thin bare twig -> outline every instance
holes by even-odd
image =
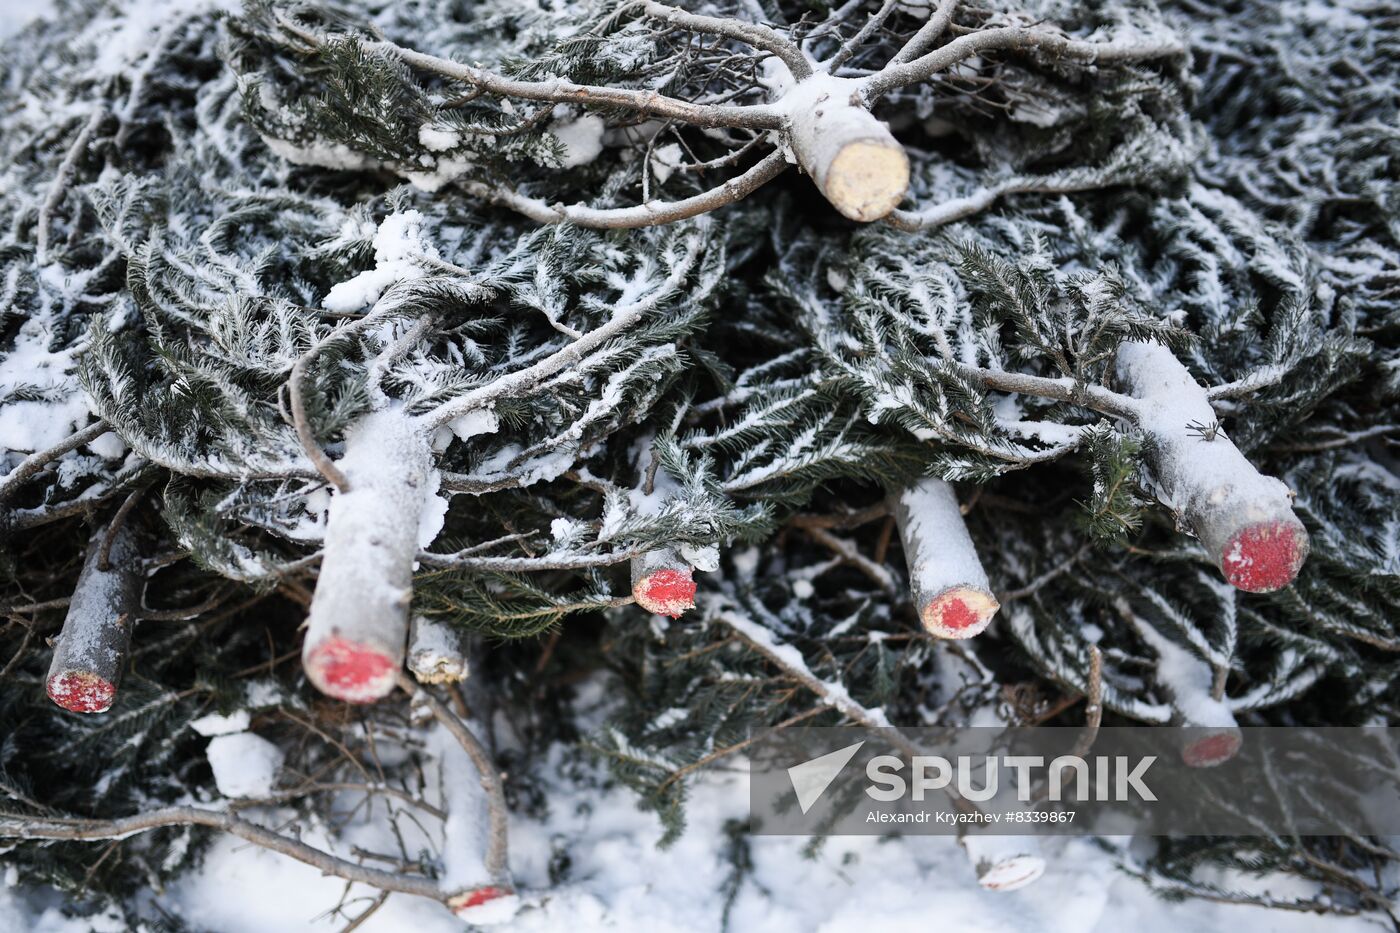
[[[100,421],[78,431],[51,447],[34,453],[22,460],[0,483],[0,503],[8,500],[21,485],[50,462],[110,431],[110,427],[104,421]]]
[[[433,879],[370,868],[330,854],[231,813],[188,806],[174,806],[112,820],[24,817],[0,815],[0,836],[16,839],[34,839],[88,841],[119,839],[169,826],[194,825],[218,829],[262,847],[305,863],[327,874],[385,891],[412,894],[446,904],[448,897]]]
[[[624,229],[667,224],[697,216],[740,201],[785,171],[789,164],[781,151],[773,151],[743,173],[701,194],[675,201],[652,201],[630,207],[616,208],[596,208],[582,204],[556,205],[522,195],[511,189],[478,182],[463,182],[462,188],[474,196],[508,207],[537,222],[548,224],[569,222],[592,229]]]
[[[813,75],[812,64],[796,44],[767,26],[762,24],[695,14],[652,0],[643,0],[639,5],[647,15],[664,20],[672,25],[694,32],[703,32],[735,39],[761,50],[769,52],[783,62],[797,81]]]
[[[142,484],[131,491],[118,509],[104,535],[100,550],[98,564],[99,569],[106,573],[110,568],[110,552],[117,535],[125,524],[129,516],[141,499],[145,492],[146,486]]]

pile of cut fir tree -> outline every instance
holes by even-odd
[[[509,915],[524,894],[511,879],[506,816],[541,809],[537,767],[561,743],[603,762],[661,815],[668,839],[683,831],[685,786],[758,733],[808,724],[1110,723],[1202,726],[1184,757],[1204,767],[1236,754],[1242,724],[1359,725],[1400,719],[1400,418],[1400,7],[1384,2],[957,0],[702,3],[391,0],[223,5],[155,0],[59,0],[57,13],[7,41],[0,60],[0,845],[20,878],[143,923],[157,891],[225,832],[376,890],[433,898],[473,922]],[[1117,853],[1121,866],[1160,893],[1392,919],[1395,852],[1381,839],[1187,838]],[[304,841],[288,824],[329,825],[349,794],[423,830],[396,865],[337,855]],[[985,887],[1029,884],[1044,866],[1031,840],[969,851]],[[1205,865],[1307,880],[1277,895],[1221,889],[1199,879]],[[602,678],[617,698],[611,722],[585,730],[570,708],[579,683]]]

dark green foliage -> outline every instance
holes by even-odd
[[[362,779],[382,740],[403,752],[376,781],[420,794],[434,765],[406,699],[353,710],[311,692],[295,660],[333,491],[311,454],[339,457],[347,430],[369,409],[398,408],[430,436],[443,529],[418,554],[412,611],[444,620],[470,638],[474,671],[460,698],[491,731],[514,810],[539,817],[549,806],[542,771],[559,767],[588,784],[584,753],[659,815],[664,845],[684,831],[688,783],[767,730],[846,722],[801,675],[743,636],[750,624],[797,651],[811,675],[901,725],[1039,722],[1087,690],[1091,645],[1104,653],[1103,697],[1110,721],[1167,724],[1181,705],[1155,676],[1168,654],[1206,673],[1212,697],[1245,724],[1355,724],[1400,718],[1400,452],[1400,220],[1396,9],[1382,2],[1317,21],[1299,4],[1208,0],[960,4],[955,33],[1015,22],[1056,23],[1069,35],[1179,29],[1193,54],[1125,65],[1017,50],[990,52],[878,103],[912,158],[911,206],[941,222],[919,232],[842,223],[796,172],[718,213],[626,232],[540,224],[509,211],[510,195],[603,208],[694,196],[747,167],[778,131],[700,128],[623,109],[509,99],[395,58],[383,40],[525,80],[566,79],[708,103],[760,104],[782,83],[770,60],[735,38],[695,35],[612,3],[255,3],[237,15],[181,14],[112,70],[98,68],[105,36],[126,21],[122,3],[64,4],[62,18],[2,47],[0,92],[0,413],[45,411],[72,433],[94,411],[122,440],[60,456],[0,501],[0,813],[115,818],[181,799],[218,799],[194,718],[243,709],[289,755],[282,786],[292,820],[323,821],[332,807],[309,784]],[[1232,590],[1157,489],[1149,439],[1115,407],[1117,348],[1144,339],[1167,344],[1209,392],[1219,420],[1187,426],[1204,440],[1222,433],[1293,492],[1313,550],[1294,586],[1263,596]],[[1323,841],[1174,839],[1118,861],[1159,893],[1393,916],[1393,852],[1362,836]],[[151,532],[150,585],[117,705],[102,718],[61,714],[43,696],[43,677],[87,539],[122,513]],[[930,641],[910,604],[903,549],[882,504],[889,491],[926,475],[955,481],[977,551],[1003,607],[995,626],[968,643]],[[129,924],[154,922],[128,895],[167,881],[199,859],[207,834],[169,828],[112,845],[20,843],[5,856],[25,880],[59,887],[83,910],[117,909]],[[666,547],[699,569],[698,610],[672,622],[630,605],[630,559]],[[826,60],[880,7],[763,3],[775,27]],[[1286,904],[1201,882],[1202,866],[1305,879],[1327,895]],[[927,15],[898,4],[845,63],[853,75],[883,65]],[[728,827],[729,906],[755,869],[741,826]],[[606,687],[606,722],[579,713],[577,683]],[[718,3],[692,10],[748,20],[754,6]],[[440,869],[435,852],[402,854],[428,876]],[[570,877],[569,853],[556,851],[550,876]],[[7,472],[30,451],[0,451]]]

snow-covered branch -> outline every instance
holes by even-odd
[[[615,208],[598,208],[583,204],[558,205],[522,195],[510,188],[473,181],[461,182],[463,189],[474,196],[508,207],[537,222],[550,224],[567,222],[594,229],[623,229],[668,224],[694,217],[740,201],[785,171],[789,165],[781,152],[771,152],[744,172],[705,192],[675,201],[650,200],[631,207]]]
[[[962,35],[937,49],[907,62],[892,62],[878,72],[861,80],[860,90],[864,100],[871,102],[895,89],[922,81],[976,55],[999,50],[1034,51],[1057,57],[1088,63],[1129,62],[1183,55],[1185,46],[1175,37],[1160,37],[1103,42],[1076,40],[1043,27],[1008,26],[982,30]]]

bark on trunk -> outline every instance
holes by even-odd
[[[1279,480],[1261,475],[1219,429],[1206,393],[1170,351],[1160,345],[1131,342],[1123,344],[1117,355],[1117,375],[1125,390],[1144,403],[1140,425],[1150,440],[1149,462],[1160,488],[1159,497],[1185,519],[1232,585],[1249,592],[1270,592],[1290,585],[1300,570],[1309,550],[1308,534],[1293,511],[1289,489]]]
[[[684,612],[694,607],[697,588],[693,578],[691,565],[672,548],[661,548],[633,558],[631,562],[632,591],[638,605],[649,612],[677,618]]]
[[[432,451],[425,435],[399,411],[384,411],[368,414],[351,429],[340,466],[349,479],[350,491],[337,494],[331,502],[321,568],[311,607],[302,660],[309,679],[322,693],[351,703],[371,702],[390,692],[403,665],[419,524],[429,490]]]
[[[890,497],[890,508],[895,517],[906,557],[914,603],[924,627],[935,637],[954,639],[970,638],[984,631],[999,608],[962,517],[953,488],[941,479],[927,478]]]
[[[800,83],[782,99],[789,112],[789,140],[799,163],[834,207],[849,219],[866,222],[882,219],[899,205],[908,191],[910,175],[909,157],[884,123],[878,120],[864,107],[852,103],[856,81],[815,74]]]
[[[418,682],[426,684],[456,683],[465,680],[469,673],[469,665],[464,649],[462,633],[445,623],[423,616],[415,616],[412,621],[408,659],[408,666]]]
[[[1031,837],[984,835],[970,832],[960,839],[982,887],[996,891],[1012,891],[1030,884],[1040,878],[1046,867],[1038,839]]]
[[[124,666],[132,628],[140,609],[145,581],[138,544],[138,533],[129,520],[115,534],[107,554],[107,568],[102,569],[102,558],[105,530],[93,538],[71,599],[67,616],[56,644],[46,684],[48,696],[60,707],[76,712],[103,713],[112,705]]]

